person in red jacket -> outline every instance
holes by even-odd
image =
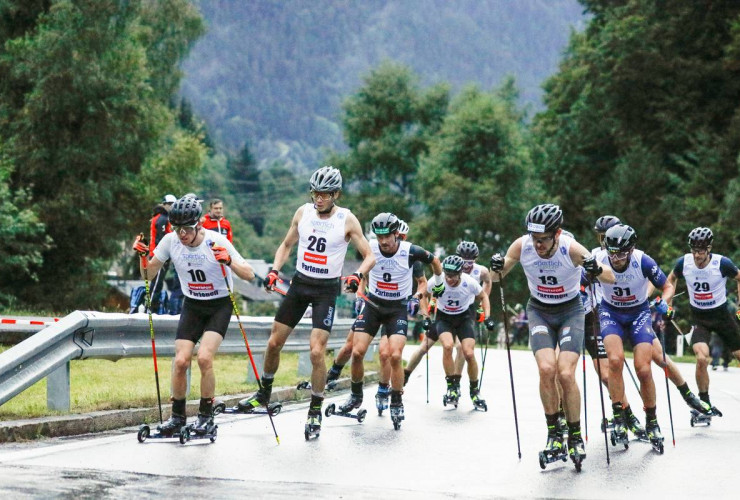
[[[166,234],[172,232],[172,228],[169,219],[169,213],[177,199],[174,195],[168,194],[163,197],[162,202],[154,207],[153,214],[150,225],[150,259],[154,254],[154,250],[159,243]],[[163,267],[152,280],[151,287],[151,305],[152,313],[158,314],[165,312],[160,310],[162,290],[169,263],[165,263]]]
[[[218,232],[223,235],[226,236],[229,242],[233,242],[231,224],[223,215],[224,208],[222,199],[214,198],[209,205],[210,209],[209,213],[204,216],[201,221],[204,228]]]

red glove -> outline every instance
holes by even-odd
[[[482,323],[486,320],[484,312],[482,308],[478,308],[477,313],[477,321],[478,323]]]
[[[267,291],[272,291],[275,285],[279,278],[278,271],[273,269],[271,269],[268,273],[264,281],[264,286]]]
[[[232,260],[229,254],[227,248],[213,245],[211,248],[213,252],[214,256],[218,262],[227,266],[231,264]]]
[[[147,261],[147,257],[149,250],[147,241],[141,232],[136,238],[132,246],[132,250],[134,250],[140,257],[141,263],[143,267],[146,267]]]
[[[740,319],[740,310],[739,308],[736,312],[736,316],[739,321]]]
[[[359,289],[360,283],[363,278],[363,274],[359,272],[355,272],[346,279],[345,290],[349,292],[355,292]]]

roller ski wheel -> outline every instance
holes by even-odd
[[[443,405],[446,407],[448,404],[457,408],[459,400],[459,397],[453,393],[454,394],[447,394],[443,395]]]
[[[691,427],[700,426],[710,426],[712,419],[712,415],[705,415],[695,410],[691,410],[690,423]]]
[[[622,434],[618,434],[616,431],[612,430],[610,433],[610,439],[612,446],[617,446],[618,444],[622,444],[625,450],[629,448],[629,439],[626,433]]]
[[[317,439],[320,435],[321,427],[321,412],[319,408],[316,414],[309,414],[308,419],[304,427],[304,435],[306,442],[313,438]]]
[[[382,416],[384,410],[386,410],[389,408],[389,404],[390,390],[384,390],[380,386],[375,396],[376,407],[378,412],[378,416]]]
[[[478,389],[471,391],[471,400],[475,408],[473,409],[487,412],[487,405],[485,400],[480,397]]]
[[[190,431],[189,427],[185,426],[181,429],[181,430],[179,434],[179,439],[180,443],[184,445],[184,444],[190,440]]]
[[[646,426],[646,430],[647,436],[651,445],[655,451],[662,455],[664,452],[664,439],[656,420]]]
[[[349,404],[337,407],[333,402],[325,408],[324,414],[327,418],[333,415],[354,419],[361,423],[363,422],[367,414],[367,410],[363,409],[358,410],[357,413],[352,413],[353,410],[359,408],[359,405]]]
[[[405,419],[404,414],[404,410],[403,406],[396,406],[390,405],[390,414],[393,425],[396,431],[400,430],[401,426],[401,422]]]
[[[548,441],[545,450],[539,452],[539,461],[541,469],[546,469],[547,464],[559,461],[567,462],[568,458],[568,452],[563,442],[563,438],[560,436],[554,435],[556,436],[548,436]]]
[[[309,390],[311,389],[311,385],[309,381],[302,381],[298,383],[296,387],[297,390]]]
[[[577,472],[581,472],[582,464],[586,457],[585,447],[583,441],[579,438],[575,438],[577,439],[569,440],[568,446],[568,453],[570,458],[573,462]]]
[[[180,437],[180,433],[183,427],[186,426],[186,419],[183,417],[172,417],[156,427],[153,432],[149,425],[143,424],[145,425],[140,426],[137,435],[137,440],[141,443],[145,442],[148,439],[176,439]]]
[[[140,425],[137,435],[137,439],[139,443],[143,443],[150,435],[150,427],[147,425],[142,425],[141,427]]]

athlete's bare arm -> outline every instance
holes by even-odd
[[[143,278],[152,279],[157,274],[164,264],[163,262],[159,260],[156,256],[152,256],[152,257],[148,262],[145,271],[143,264],[140,258],[140,273]]]
[[[485,293],[490,296],[490,294],[492,287],[491,274],[487,268],[483,268],[481,271],[481,284]]]
[[[363,258],[363,260],[356,271],[366,275],[374,266],[376,261],[369,244],[362,231],[361,226],[356,216],[350,213],[346,222],[346,237]]]
[[[591,253],[582,245],[576,241],[574,239],[570,246],[569,255],[572,261],[575,266],[582,266],[585,258],[591,257]],[[616,282],[616,279],[611,266],[607,266],[599,264],[602,268],[602,271],[597,278],[599,281],[612,284]]]
[[[483,289],[476,297],[479,301],[479,303],[483,309],[484,315],[485,318],[489,318],[491,313],[490,308],[490,304],[489,295]]]
[[[279,271],[289,257],[292,247],[299,241],[298,225],[302,217],[305,206],[301,206],[296,210],[289,229],[284,239],[276,251],[272,268]]]
[[[492,273],[491,280],[494,282],[499,282],[499,275],[506,276],[511,269],[520,261],[522,248],[522,239],[519,238],[511,244],[504,258],[505,260],[503,269],[501,273],[496,272]]]
[[[673,287],[675,292],[678,282],[678,278],[672,270],[667,278],[667,282],[669,282]],[[652,283],[649,283],[648,290],[648,298],[652,294],[655,289]],[[666,301],[669,306],[672,305],[672,296],[670,301]],[[738,287],[740,291],[740,281]],[[740,276],[740,271],[739,274]]]

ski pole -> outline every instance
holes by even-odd
[[[489,336],[487,331],[485,331],[486,340],[485,341],[485,352],[481,344],[481,352],[482,364],[481,368],[479,384],[478,388],[479,392],[482,386],[483,377],[487,355],[488,345]],[[481,337],[484,333],[484,329],[483,325],[479,322],[479,330]]]
[[[147,266],[148,262],[146,255],[140,255],[140,259],[144,272],[146,307],[148,314],[148,319],[150,331],[154,367],[156,387],[160,424],[163,424],[163,418],[158,370],[158,365],[156,353],[155,340],[152,315],[151,306],[151,300]],[[144,241],[142,232],[139,237]]]
[[[582,360],[583,382],[584,413],[585,439],[588,443],[588,430],[587,407],[587,401],[586,378],[586,367],[585,344],[585,340],[582,346]],[[599,362],[598,357],[598,345],[597,348],[597,363]]]
[[[624,364],[636,388],[637,391],[641,396],[641,392],[639,386],[635,377],[626,360]]]
[[[499,284],[501,303],[502,318],[504,325],[507,352],[509,368],[513,407],[517,440],[518,457],[521,461],[520,439],[518,424],[518,419],[514,385],[512,364],[510,350],[510,346],[508,326],[506,315],[506,307],[503,282],[503,275],[501,271],[498,272],[499,278]]]
[[[675,448],[676,443],[675,440],[674,426],[673,421],[672,410],[668,380],[669,380],[668,370],[668,366],[666,358],[665,347],[666,349],[664,329],[661,333],[661,339],[663,355],[664,369],[667,396],[671,428],[673,447]]]
[[[428,330],[425,335],[425,342],[426,352],[425,356],[426,366],[426,403],[429,404],[429,348],[430,350]],[[431,318],[432,324],[436,321],[437,305],[437,299],[433,297],[429,305],[428,312]],[[429,327],[431,328],[433,325]]]
[[[241,321],[238,307],[228,280],[224,264],[219,263],[229,296],[232,303],[233,310],[236,316],[239,327],[242,334],[250,361],[259,389],[262,390],[261,378],[260,377],[249,344],[246,333]],[[279,437],[275,427],[272,415],[269,409],[269,400],[265,404],[266,410],[276,438],[277,443],[280,444]],[[211,247],[213,246],[213,242],[211,242]]]
[[[602,418],[602,422],[604,426],[604,437],[606,452],[607,465],[610,465],[610,459],[609,448],[606,429],[608,423],[605,410],[603,394],[603,389],[601,369],[601,364],[598,358],[598,342],[597,325],[598,317],[595,302],[595,292],[593,283],[589,283],[592,309],[595,316],[594,318],[592,332],[594,345],[596,346],[597,352],[597,368],[599,380],[598,386],[599,386],[601,404]]]

